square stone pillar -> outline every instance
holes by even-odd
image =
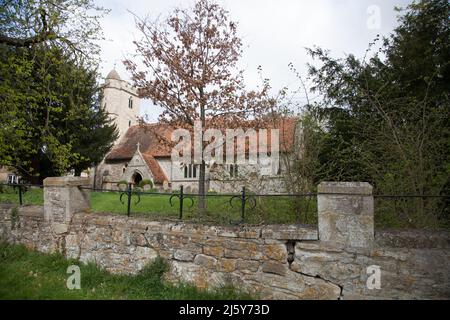
[[[318,187],[318,222],[319,240],[331,245],[338,247],[359,247],[364,248],[369,247],[373,244],[374,238],[374,211],[373,188],[368,182],[321,182]]]
[[[72,177],[51,177],[44,179],[44,220],[50,223],[55,234],[62,234],[67,232],[73,215],[78,212],[82,212],[88,210],[90,207],[90,190],[82,189],[78,187],[85,186],[90,186],[90,182],[88,178]]]

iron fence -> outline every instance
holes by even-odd
[[[182,185],[178,191],[168,192],[148,191],[135,187],[131,183],[123,190],[98,189],[87,187],[79,187],[93,191],[93,211],[120,213],[130,216],[134,214],[147,213],[159,214],[181,220],[185,219],[210,218],[216,222],[219,218],[230,224],[252,223],[256,224],[271,223],[292,223],[317,224],[317,193],[310,192],[304,193],[291,193],[259,194],[248,191],[244,186],[239,193],[208,193],[202,196],[195,193],[186,193]],[[376,228],[392,227],[441,228],[450,229],[450,195],[374,194]],[[0,184],[0,202],[13,202],[21,205],[28,204],[43,204],[43,193],[26,196],[32,189],[42,189],[43,185],[37,185],[21,183]],[[202,209],[198,209],[201,196],[206,206]],[[109,196],[99,200],[99,196],[108,193]],[[109,195],[118,193],[118,198]],[[155,204],[161,206],[156,208]]]
[[[43,189],[43,185],[38,184],[16,183],[0,183],[0,202],[13,202],[18,201],[18,205],[25,205],[24,196],[32,190],[39,189]],[[43,201],[43,194],[37,194],[28,202],[31,204],[41,204]]]
[[[166,212],[161,213],[166,217],[173,217],[180,220],[185,219],[200,219],[204,221],[210,216],[216,223],[218,217],[228,224],[238,224],[246,222],[254,224],[271,223],[295,223],[316,224],[317,217],[316,193],[276,194],[257,194],[249,191],[243,186],[240,193],[207,193],[202,196],[196,193],[186,193],[182,185],[179,190],[171,192],[163,192],[145,191],[140,188],[133,188],[133,184],[129,183],[126,188],[121,190],[103,189],[96,189],[88,187],[79,188],[90,190],[97,194],[112,193],[118,194],[118,201],[127,209],[124,213],[128,216],[141,213],[148,213],[156,210],[152,205],[152,197],[154,203],[164,197],[167,205]],[[198,205],[202,197],[206,208],[200,209]],[[177,210],[169,214],[170,209]],[[150,198],[144,203],[143,198]]]

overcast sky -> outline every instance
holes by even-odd
[[[359,57],[363,57],[368,45],[378,34],[386,36],[397,26],[395,6],[404,7],[412,0],[259,0],[218,0],[221,5],[230,12],[231,19],[238,23],[238,32],[244,42],[243,55],[238,67],[244,70],[245,81],[248,88],[253,88],[260,82],[256,67],[262,65],[265,77],[270,78],[274,88],[279,89],[286,85],[295,90],[300,84],[287,65],[292,62],[302,76],[306,76],[306,64],[313,61],[306,54],[305,47],[319,46],[330,50],[335,57],[342,57],[346,54],[352,53]],[[152,18],[168,15],[175,7],[191,7],[195,0],[96,0],[96,3],[112,11],[101,22],[107,40],[101,42],[102,54],[101,73],[105,76],[114,66],[122,78],[128,81],[130,77],[121,61],[134,50],[133,40],[139,37],[133,17],[128,10],[142,17],[148,15]],[[147,114],[155,122],[160,110],[149,101],[142,101],[141,115]],[[302,103],[304,94],[299,94],[294,98]]]

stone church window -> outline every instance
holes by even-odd
[[[191,164],[184,166],[184,178],[196,178],[197,176],[197,169],[198,165],[194,165]]]
[[[129,120],[129,128],[131,125],[131,120]]]
[[[130,97],[128,103],[129,110],[130,109],[134,108],[133,107],[133,101],[132,97]]]

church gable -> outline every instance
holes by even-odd
[[[126,180],[128,182],[137,183],[143,180],[149,180],[154,181],[154,177],[144,158],[139,149],[139,144],[133,156],[129,162],[123,175],[123,180]]]

